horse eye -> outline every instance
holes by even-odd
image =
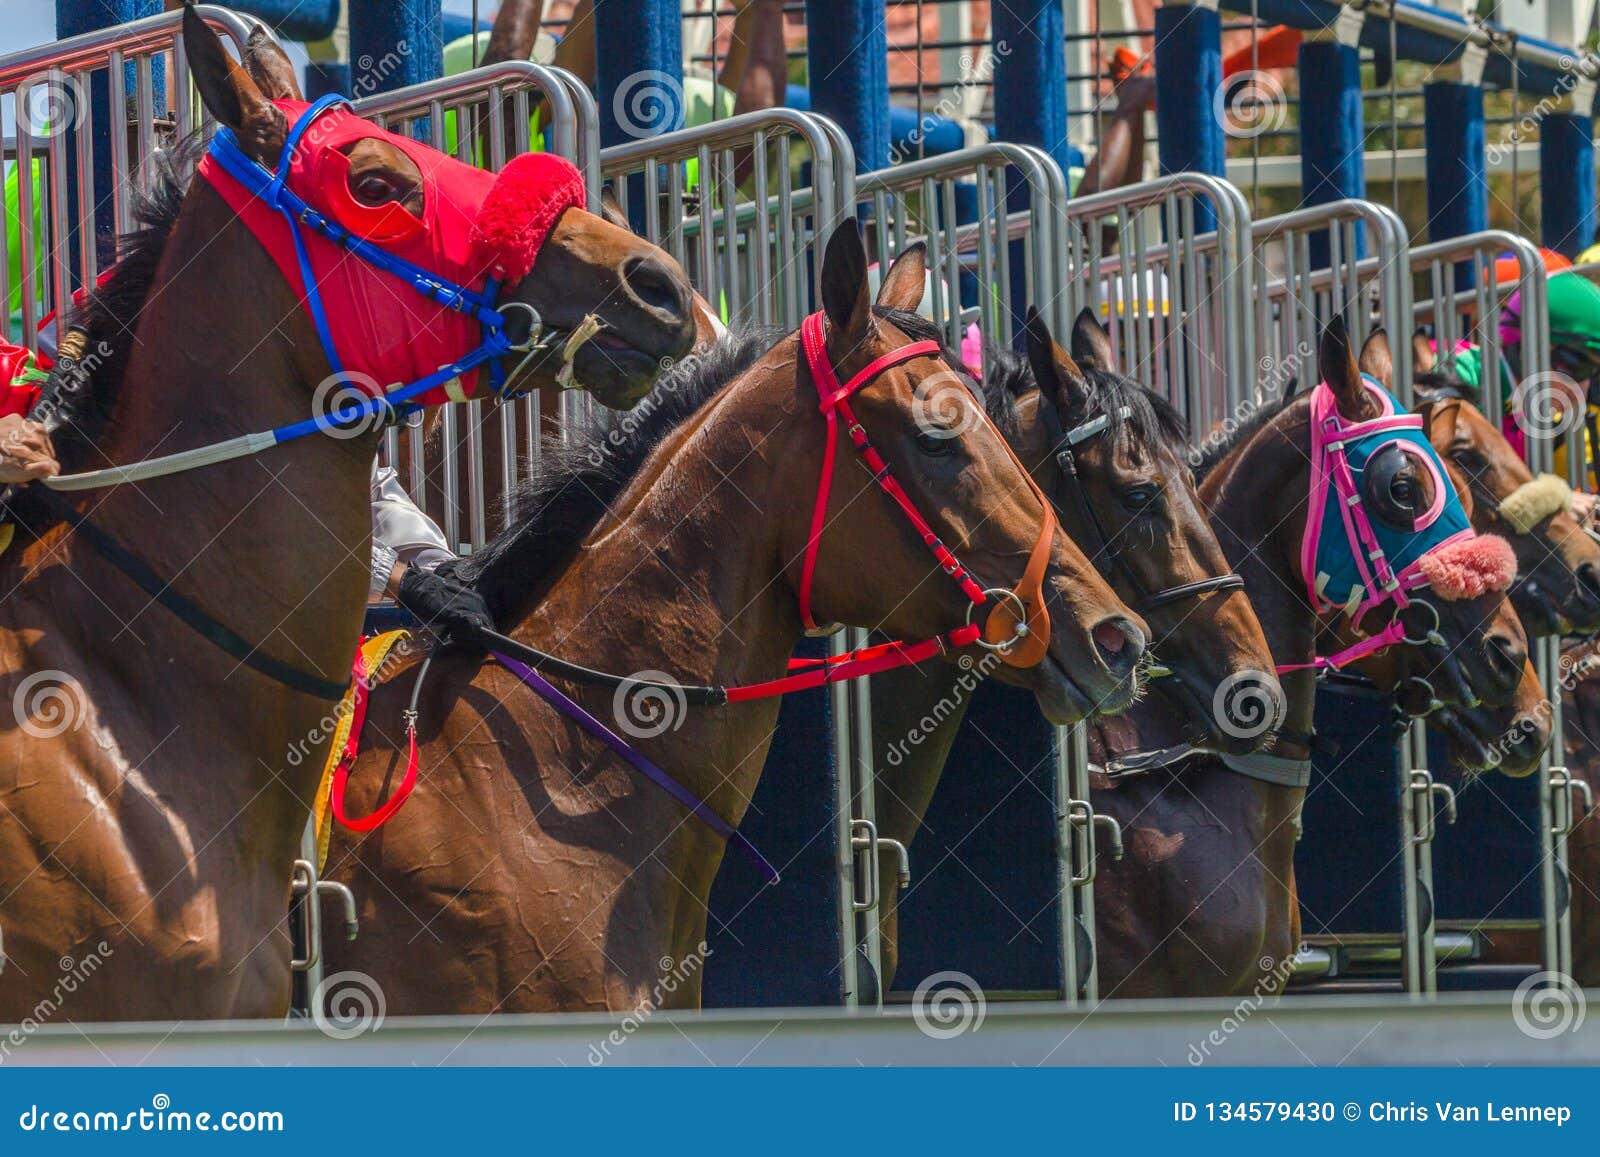
[[[399,189],[387,178],[378,174],[369,174],[361,178],[355,190],[356,196],[365,203],[372,205],[379,205],[399,199]]]
[[[916,445],[921,452],[930,456],[941,456],[951,453],[955,440],[955,431],[921,431],[916,437]]]
[[[1159,496],[1159,491],[1153,486],[1136,486],[1125,490],[1122,495],[1122,500],[1125,506],[1136,513],[1145,511],[1155,503]]]
[[[1415,505],[1417,496],[1415,482],[1410,478],[1402,475],[1394,478],[1390,486],[1390,496],[1401,507],[1409,509]]]

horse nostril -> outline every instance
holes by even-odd
[[[1135,624],[1124,618],[1111,618],[1096,624],[1092,631],[1092,636],[1101,660],[1109,670],[1120,677],[1124,677],[1134,670],[1143,654],[1144,644],[1143,634]]]
[[[1600,600],[1600,569],[1591,563],[1584,563],[1577,567],[1575,573],[1583,592],[1593,599]]]
[[[1503,678],[1508,686],[1514,686],[1520,681],[1527,658],[1525,650],[1512,639],[1504,635],[1492,634],[1486,638],[1486,649],[1489,660],[1496,673]]]
[[[651,255],[640,255],[628,259],[622,266],[622,282],[632,298],[646,308],[675,318],[688,317],[688,297],[684,285],[663,262]]]

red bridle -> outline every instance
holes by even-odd
[[[819,396],[819,408],[827,425],[824,455],[798,591],[802,621],[808,630],[819,629],[810,605],[813,579],[828,509],[841,414],[851,440],[881,490],[894,501],[942,567],[971,602],[968,625],[946,634],[943,641],[955,647],[976,643],[999,652],[1008,665],[1025,668],[1040,663],[1048,647],[1051,629],[1041,586],[1057,524],[1053,508],[1001,436],[999,440],[1038,499],[1043,513],[1040,531],[1021,579],[1013,589],[982,589],[913,504],[869,439],[851,407],[848,398],[889,368],[926,355],[942,360],[942,348],[934,341],[915,342],[878,357],[841,386],[827,353],[825,316],[820,311],[805,318],[800,331],[801,345]],[[986,604],[992,594],[998,599],[981,629],[970,621],[972,611]]]

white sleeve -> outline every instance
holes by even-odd
[[[396,470],[389,467],[374,467],[371,488],[372,516],[372,565],[370,591],[375,594],[384,590],[396,562],[431,570],[457,556],[450,549],[439,527],[412,502],[399,483]]]

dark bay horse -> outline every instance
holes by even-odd
[[[1226,995],[1247,992],[1291,959],[1300,939],[1294,885],[1294,847],[1305,788],[1292,776],[1245,775],[1214,757],[1197,755],[1162,771],[1115,779],[1096,775],[1093,806],[1121,822],[1126,852],[1121,862],[1102,862],[1097,880],[1096,914],[1102,993],[1108,996]],[[1205,463],[1200,492],[1227,555],[1236,560],[1276,661],[1280,665],[1311,663],[1324,622],[1309,603],[1300,559],[1310,491],[1310,397],[1299,397],[1260,412]],[[1465,718],[1536,700],[1524,633],[1505,595],[1490,591],[1475,598],[1437,602],[1439,641],[1389,646],[1377,681],[1389,691],[1406,678],[1453,664],[1461,678],[1440,681],[1439,696]],[[1174,738],[1160,685],[1126,717],[1093,727],[1090,758],[1167,746]],[[1364,420],[1378,414],[1342,325],[1335,322],[1319,343],[1319,365],[1344,421]],[[1288,706],[1272,755],[1283,760],[1309,760],[1315,698],[1315,671],[1303,669],[1281,675]],[[1414,464],[1402,460],[1391,479],[1399,493],[1424,494],[1427,488]],[[1475,689],[1480,705],[1467,707],[1462,683]]]
[[[73,962],[99,957],[94,979],[79,986],[64,1014],[81,1021],[283,1015],[291,994],[284,912],[335,704],[267,676],[204,639],[174,613],[175,600],[243,643],[255,664],[291,670],[303,686],[346,683],[366,601],[374,431],[345,439],[317,434],[254,456],[153,480],[54,499],[47,519],[37,497],[25,491],[13,508],[21,533],[0,565],[0,715],[0,920],[5,956],[0,1022],[30,1016]],[[74,427],[56,433],[67,470],[119,465],[305,419],[330,368],[296,290],[210,182],[173,178],[156,190],[156,215],[89,309],[90,349],[113,348],[94,370]],[[661,252],[598,218],[571,208],[553,225],[530,275],[500,296],[534,306],[552,327],[594,311],[633,353],[595,371],[603,399],[630,399],[654,373],[658,358],[686,350],[694,329],[682,272]],[[211,115],[234,132],[248,156],[270,168],[286,145],[286,117],[272,98],[293,98],[291,66],[268,36],[253,38],[242,67],[191,10],[183,37],[191,74]],[[379,139],[354,146],[342,196],[414,216],[420,196],[415,162]],[[625,289],[635,270],[652,270],[645,302]],[[161,607],[132,575],[140,566],[168,601]],[[136,559],[111,562],[109,541]],[[87,517],[96,536],[61,519]],[[540,370],[524,384],[555,384]]]
[[[392,1013],[637,1009],[642,1005],[698,1006],[708,897],[725,841],[494,663],[449,653],[436,658],[420,701],[421,780],[403,810],[370,837],[335,834],[326,871],[355,890],[361,912],[361,938],[328,949],[330,969],[359,969],[375,978]],[[479,586],[514,639],[594,669],[722,685],[778,676],[802,634],[802,572],[826,441],[815,382],[793,337],[731,340],[662,381],[661,406],[619,438],[592,431],[567,452],[591,465],[568,479],[558,471],[522,504],[528,518],[472,560]],[[1011,584],[1053,519],[1019,463],[941,358],[924,354],[878,375],[857,393],[859,419],[916,506],[958,557],[988,584]],[[934,637],[962,620],[959,593],[846,446],[837,460],[811,595],[823,618],[912,638]],[[1033,691],[1047,716],[1064,721],[1131,702],[1145,630],[1058,528],[1050,542],[1048,654],[1034,667],[1002,666],[997,675]],[[736,827],[756,787],[779,710],[772,698],[714,708],[662,701],[649,729],[630,724],[625,696],[569,682],[579,701],[638,738],[645,753]],[[864,250],[852,223],[829,239],[822,274],[828,349],[841,380],[907,342],[895,325],[869,308]],[[349,805],[364,812],[392,787],[405,759],[400,716],[412,689],[404,678],[375,690]],[[914,303],[923,283],[921,253],[890,268],[878,298],[880,309]]]
[[[1265,697],[1280,695],[1264,635],[1242,590],[1227,588],[1163,600],[1151,596],[1228,574],[1229,568],[1195,489],[1183,422],[1161,397],[1116,373],[1109,337],[1087,309],[1075,320],[1070,354],[1055,343],[1038,315],[1029,318],[1027,359],[999,349],[986,351],[983,390],[991,413],[1042,490],[1052,497],[1063,526],[1122,597],[1144,614],[1154,633],[1150,652],[1172,674],[1161,681],[1185,725],[1185,738],[1196,745],[1237,752],[1251,751],[1269,739],[1270,726],[1226,728],[1214,704],[1223,685],[1252,685]],[[921,825],[970,704],[960,669],[932,664],[876,676],[872,688],[876,822],[882,834],[909,846]],[[897,966],[898,892],[889,888],[880,899],[881,956],[886,987]],[[1070,442],[1075,472],[1064,473],[1059,454]],[[1099,421],[1105,431],[1072,440]],[[916,746],[902,743],[908,734],[918,735]]]

